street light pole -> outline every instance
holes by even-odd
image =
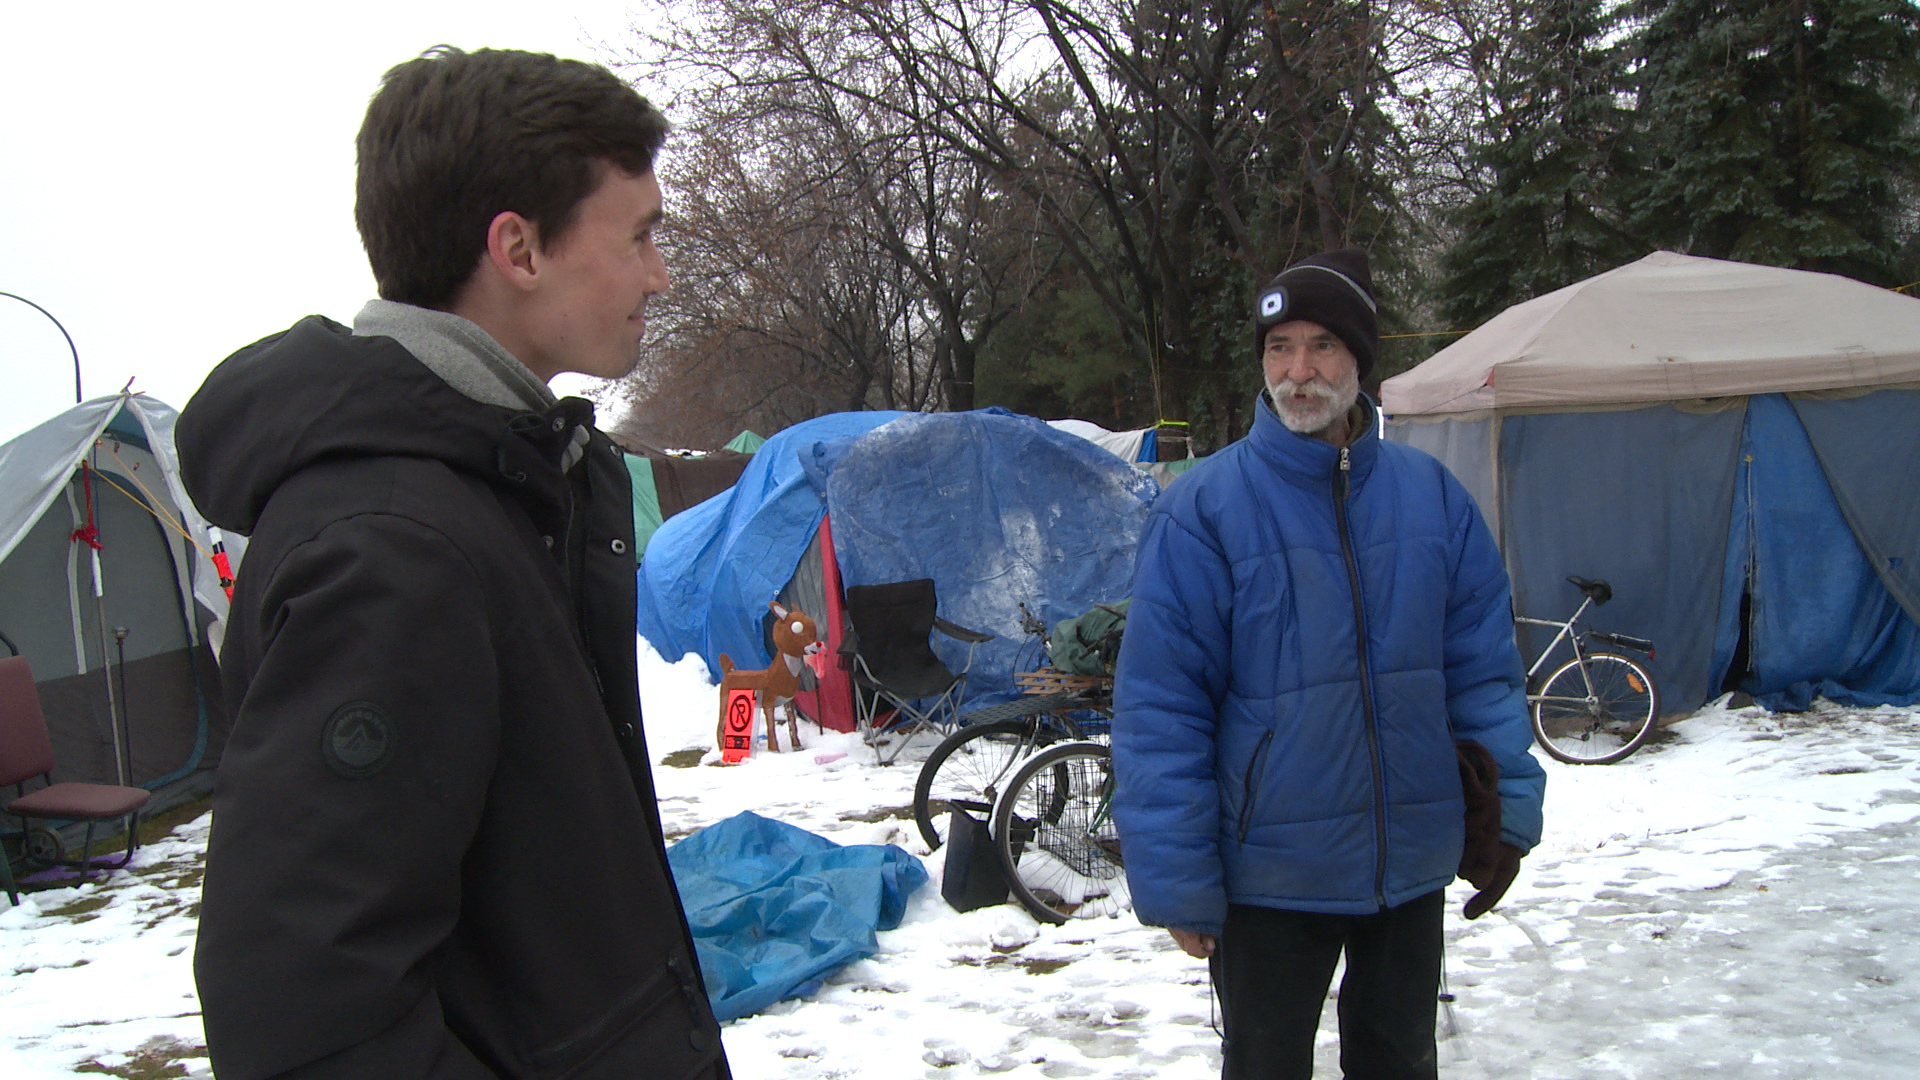
[[[22,296],[8,292],[0,291],[0,296],[9,297],[22,302],[38,311],[54,323],[65,339],[71,351],[74,365],[76,405],[83,401],[80,362],[75,344],[63,324],[46,309]]]

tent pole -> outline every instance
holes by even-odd
[[[87,504],[87,522],[84,533],[76,533],[75,540],[84,539],[90,549],[96,625],[102,662],[102,673],[106,686],[113,754],[118,784],[128,786],[127,765],[120,752],[124,739],[124,724],[113,678],[113,665],[108,647],[108,628],[104,610],[104,585],[101,555],[102,545],[98,537],[94,497],[89,470],[93,466],[83,458],[81,465]],[[96,440],[95,457],[98,453]]]
[[[116,749],[123,786],[129,786],[132,780],[130,703],[126,689],[124,643],[130,631],[125,627],[114,627],[113,634],[116,644],[116,666],[118,670],[118,698],[121,723]]]
[[[113,666],[108,646],[108,630],[104,614],[103,585],[99,553],[96,549],[92,554],[94,578],[94,602],[102,664],[102,672],[107,691],[110,719],[110,732],[113,742],[117,781],[122,786],[128,786],[126,764],[121,760],[120,749],[124,735],[121,712],[113,678]]]

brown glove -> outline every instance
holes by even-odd
[[[1469,920],[1476,919],[1496,906],[1517,876],[1523,852],[1513,845],[1502,842],[1498,845],[1500,850],[1498,866],[1491,878],[1484,883],[1468,879],[1480,889],[1463,907],[1464,917]]]
[[[1476,919],[1497,904],[1516,876],[1523,853],[1516,847],[1501,840],[1501,804],[1497,788],[1498,767],[1489,751],[1472,741],[1459,741],[1455,744],[1465,803],[1465,840],[1458,876],[1467,880],[1479,890],[1464,907],[1465,918]]]

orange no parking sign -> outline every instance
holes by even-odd
[[[722,736],[722,761],[726,764],[737,764],[751,755],[754,720],[754,691],[750,689],[729,689],[727,693],[724,728]]]

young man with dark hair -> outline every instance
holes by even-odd
[[[1481,888],[1464,910],[1473,919],[1496,903],[1540,834],[1545,773],[1531,756],[1522,671],[1512,634],[1508,580],[1491,536],[1466,490],[1429,455],[1379,439],[1373,409],[1358,389],[1373,365],[1379,338],[1366,252],[1351,248],[1316,255],[1282,271],[1257,298],[1253,338],[1266,384],[1251,433],[1187,474],[1157,502],[1142,537],[1113,701],[1114,810],[1137,914],[1145,924],[1165,926],[1185,953],[1210,961],[1224,1022],[1223,1076],[1230,1080],[1307,1080],[1313,1073],[1315,1035],[1331,978],[1344,952],[1346,968],[1338,1000],[1342,1073],[1350,1080],[1431,1080],[1436,1076],[1435,1015],[1441,964],[1443,888],[1459,873]],[[1463,774],[1461,758],[1497,765],[1497,794],[1482,769]]]
[[[617,378],[635,366],[649,300],[669,284],[654,238],[662,201],[652,167],[667,123],[633,88],[600,67],[521,52],[437,50],[389,71],[360,132],[357,220],[381,292],[347,328],[314,316],[227,359],[184,409],[178,435],[187,487],[210,521],[251,537],[222,654],[223,693],[236,722],[219,775],[195,966],[213,1067],[222,1078],[725,1078],[727,1067],[665,851],[638,706],[634,650],[634,543],[626,467],[582,400],[556,400],[545,383],[563,370]]]

